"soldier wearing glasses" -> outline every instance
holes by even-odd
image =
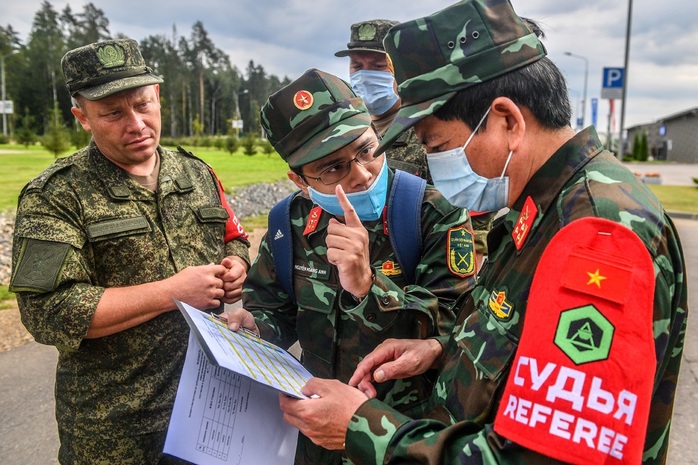
[[[295,81],[271,96],[261,111],[261,120],[269,139],[290,168],[287,176],[301,189],[293,199],[290,208],[293,242],[293,284],[295,300],[287,294],[279,281],[270,244],[279,231],[270,230],[262,241],[258,258],[249,271],[243,290],[243,309],[230,310],[225,314],[232,329],[242,326],[283,347],[289,347],[298,339],[303,351],[302,363],[316,376],[348,381],[361,358],[387,338],[425,338],[448,339],[455,317],[450,308],[456,298],[472,288],[475,278],[474,259],[467,268],[450,257],[474,253],[473,236],[468,211],[449,204],[435,188],[427,186],[421,206],[422,255],[411,283],[400,267],[387,233],[385,210],[396,173],[387,167],[385,155],[375,156],[378,141],[365,105],[343,80],[312,68]],[[382,384],[378,396],[403,412],[415,412],[428,397],[433,385],[428,374]],[[301,436],[295,463],[342,463],[343,452],[322,449]],[[400,231],[403,225],[392,225],[391,231]],[[417,219],[403,218],[404,223]]]

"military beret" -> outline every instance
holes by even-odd
[[[377,19],[355,23],[351,27],[351,31],[350,42],[347,43],[347,49],[336,52],[334,56],[341,57],[348,56],[351,52],[361,51],[378,52],[385,53],[383,41],[390,28],[400,23],[399,22],[389,20]]]
[[[145,63],[136,41],[132,39],[119,39],[99,42],[80,47],[69,51],[62,57],[61,64],[68,91],[72,97],[78,94],[90,100],[99,100],[120,91],[163,82]]]
[[[382,140],[377,153],[383,152],[403,132],[413,126],[423,118],[434,113],[459,91],[463,90],[535,62],[546,55],[546,50],[536,35],[516,13],[508,0],[494,2],[485,0],[464,0],[428,16],[397,25],[390,29],[384,41],[385,49],[392,60],[402,106]]]
[[[371,126],[371,118],[362,100],[357,96],[346,82],[335,76],[316,69],[310,69],[297,79],[270,96],[261,109],[260,120],[268,139],[275,149],[291,168],[296,168],[329,155],[349,144],[365,132]]]

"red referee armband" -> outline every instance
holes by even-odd
[[[598,218],[586,218],[575,221],[558,232],[543,253],[532,282],[521,339],[496,416],[494,428],[498,434],[527,448],[562,461],[578,464],[641,464],[648,421],[656,362],[653,333],[653,304],[655,281],[652,259],[644,244],[632,230],[618,223]]]

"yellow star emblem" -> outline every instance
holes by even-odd
[[[587,273],[587,274],[590,278],[586,285],[596,284],[598,288],[601,288],[601,281],[607,279],[606,277],[601,275],[599,270],[598,267],[594,273],[588,272]]]

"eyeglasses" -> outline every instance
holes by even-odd
[[[357,156],[352,159],[338,162],[328,167],[322,171],[318,177],[309,176],[304,174],[303,177],[322,182],[325,185],[331,185],[340,181],[348,175],[351,171],[351,164],[354,162],[362,166],[368,165],[381,157],[374,157],[374,153],[377,146],[374,143],[369,146],[364,148]]]

